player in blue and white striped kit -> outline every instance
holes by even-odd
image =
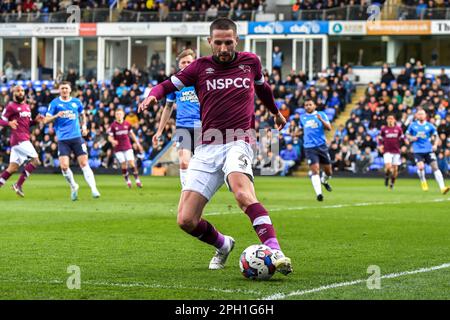
[[[323,198],[321,184],[323,184],[327,191],[332,191],[332,189],[328,182],[332,175],[331,159],[329,155],[328,148],[326,143],[325,130],[330,131],[332,128],[327,116],[324,112],[316,111],[316,106],[313,100],[309,99],[306,99],[304,104],[306,113],[301,116],[300,120],[304,133],[304,142],[305,154],[311,171],[310,176],[318,201],[323,201]],[[320,176],[320,165],[322,165],[323,170],[322,179]]]
[[[157,133],[152,137],[155,144],[163,132],[173,110],[174,103],[176,103],[176,137],[180,167],[180,178],[182,186],[184,186],[189,162],[193,154],[195,145],[194,136],[194,130],[201,127],[200,112],[200,104],[194,87],[186,87],[181,90],[171,93],[166,98],[166,105],[163,111]],[[190,49],[186,49],[180,53],[177,59],[180,70],[184,68],[196,59],[194,51]]]

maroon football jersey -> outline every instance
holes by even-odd
[[[121,124],[116,121],[114,121],[111,125],[108,131],[109,135],[113,137],[118,143],[118,145],[114,147],[114,152],[126,151],[133,148],[132,147],[129,136],[131,129],[131,125],[126,121],[122,122],[122,124]]]
[[[255,54],[246,52],[236,52],[236,58],[231,63],[219,63],[210,56],[199,58],[171,78],[172,82],[178,90],[188,86],[194,86],[200,102],[200,106],[202,126],[202,142],[206,144],[213,142],[218,132],[222,134],[221,141],[215,141],[223,144],[230,141],[225,139],[227,135],[239,140],[253,141],[254,136],[250,133],[255,127],[254,107],[255,83],[264,84],[264,79],[260,60]]]
[[[10,121],[16,120],[18,125],[16,130],[11,129],[11,134],[10,141],[11,147],[16,145],[21,142],[30,140],[30,127],[32,120],[31,116],[32,116],[30,107],[27,103],[20,104],[16,102],[10,102],[3,111],[2,116],[2,120],[9,122]]]
[[[397,126],[391,127],[385,126],[381,128],[380,138],[380,142],[383,144],[384,148],[384,152],[398,154],[400,154],[400,146],[401,142],[403,139],[403,132],[401,128],[402,127]]]

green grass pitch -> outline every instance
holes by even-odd
[[[269,211],[283,250],[292,259],[294,272],[287,277],[277,273],[270,281],[260,282],[245,279],[239,272],[238,259],[244,248],[259,242],[247,216],[240,212],[230,192],[224,186],[207,206],[204,216],[222,232],[235,237],[236,245],[224,270],[207,270],[214,249],[182,232],[175,223],[180,190],[178,177],[143,177],[144,189],[127,189],[121,176],[96,176],[102,198],[93,200],[82,176],[75,176],[80,187],[79,201],[71,203],[69,189],[62,175],[33,175],[24,187],[26,198],[19,199],[9,187],[18,177],[13,176],[6,186],[0,189],[0,299],[261,299],[268,298],[299,299],[450,299],[450,198],[439,193],[436,183],[429,177],[430,192],[422,192],[418,179],[399,179],[393,192],[383,186],[383,179],[350,179],[336,178],[332,180],[333,193],[324,192],[325,202],[317,202],[308,178],[256,177],[256,188],[259,199]],[[379,266],[382,278],[379,289],[368,290],[366,282],[369,265]],[[80,267],[81,289],[68,290],[66,281],[72,275],[66,271],[71,264]]]

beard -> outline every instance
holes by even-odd
[[[21,103],[25,100],[25,96],[17,96],[16,94],[15,99],[15,101],[19,103]]]

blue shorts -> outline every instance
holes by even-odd
[[[83,138],[79,137],[80,138],[75,138],[67,140],[64,140],[58,141],[58,156],[68,156],[70,157],[72,150],[76,157],[78,157],[82,155],[87,155],[87,147]]]
[[[182,127],[176,127],[175,138],[176,143],[176,147],[179,149],[185,149],[190,150],[193,155],[195,147],[194,132],[194,128]]]
[[[311,165],[316,163],[325,164],[331,164],[331,159],[329,155],[328,148],[325,144],[321,146],[313,148],[305,148],[305,155],[307,159],[308,165]]]
[[[433,152],[429,152],[431,153],[414,153],[414,157],[416,164],[419,162],[423,162],[427,164],[431,164],[432,162],[437,161],[437,158],[435,153]]]

